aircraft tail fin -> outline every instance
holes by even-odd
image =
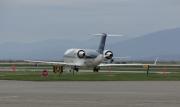
[[[101,40],[99,45],[98,52],[101,54],[103,54],[104,49],[107,35],[108,34],[102,33]]]
[[[122,35],[111,35],[104,33],[100,33],[102,34],[95,34],[93,35],[100,36],[101,36],[101,39],[98,50],[97,50],[100,54],[104,54],[103,53],[105,47],[106,37],[109,36],[124,36]]]

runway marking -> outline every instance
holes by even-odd
[[[1,97],[0,98],[1,99],[5,99],[14,98],[18,98],[18,96],[3,96]]]

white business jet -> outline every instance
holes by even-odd
[[[43,61],[39,61],[25,60],[29,62],[40,63],[44,63],[57,65],[64,66],[71,66],[72,69],[76,71],[78,71],[80,67],[84,66],[88,67],[92,67],[94,72],[98,72],[101,66],[119,66],[123,65],[127,66],[134,65],[145,65],[143,64],[103,64],[101,63],[105,60],[111,60],[113,57],[113,52],[109,50],[105,50],[104,48],[105,48],[106,37],[109,36],[121,36],[119,35],[109,35],[105,33],[101,33],[103,34],[94,34],[97,36],[101,36],[100,45],[99,43],[99,48],[97,50],[91,49],[79,49],[74,48],[66,50],[66,52],[64,54],[64,62],[53,62]],[[156,62],[152,65],[156,64],[157,61],[154,61]]]

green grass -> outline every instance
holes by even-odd
[[[51,72],[49,73],[48,77],[43,77],[41,76],[41,72],[0,72],[0,80],[16,80],[33,81],[175,81],[173,80],[178,81],[180,80],[180,73],[173,73],[162,75],[164,74],[153,73],[149,74],[148,78],[146,75],[146,73],[122,73],[104,72],[100,72],[96,73],[90,72],[79,72],[74,74],[74,75],[71,73],[64,73],[61,75],[55,74]]]

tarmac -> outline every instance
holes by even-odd
[[[180,107],[180,81],[96,81],[92,82],[88,81],[74,81],[76,82],[69,81],[43,82],[45,81],[40,82],[24,81],[18,81],[0,80],[0,107]]]

